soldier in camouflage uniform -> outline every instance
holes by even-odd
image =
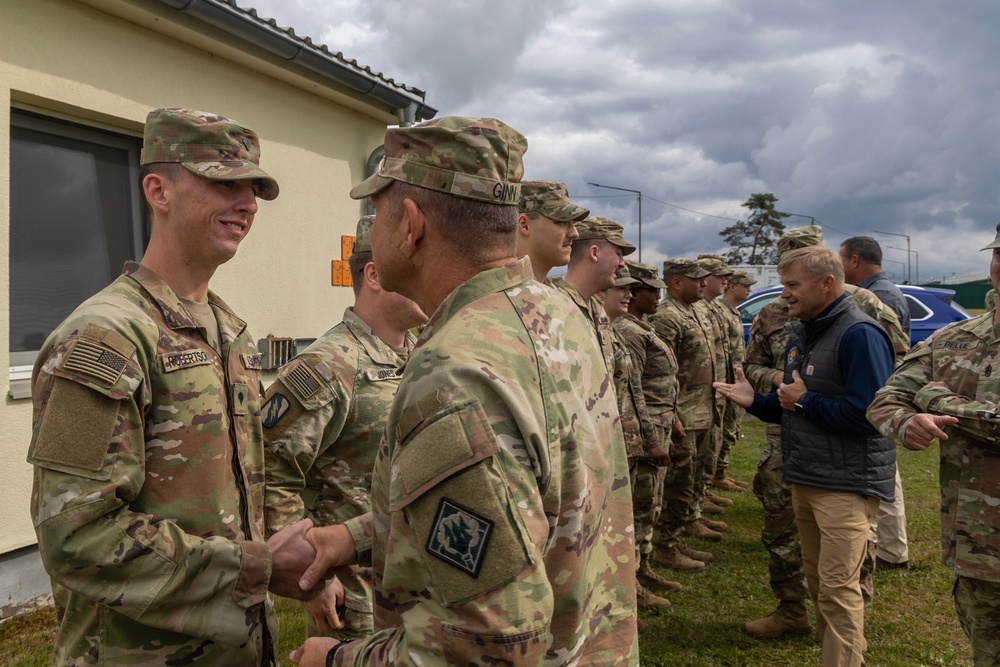
[[[517,257],[529,256],[536,280],[546,282],[548,273],[555,267],[564,266],[569,263],[573,241],[579,236],[574,223],[587,217],[591,211],[572,203],[565,184],[553,181],[540,180],[521,182],[521,193],[517,205],[518,215]]]
[[[369,512],[371,473],[386,417],[399,382],[399,372],[416,340],[408,330],[427,321],[423,312],[409,299],[381,289],[373,262],[368,232],[375,216],[365,216],[358,223],[353,252],[349,260],[356,304],[345,310],[343,320],[282,368],[268,389],[262,411],[265,441],[266,501],[265,516],[268,535],[308,515],[315,525],[331,525]],[[370,569],[357,566],[339,571],[337,585],[330,585],[319,598],[305,603],[309,636],[325,633],[336,637],[366,637],[374,632]],[[343,599],[343,619],[337,614],[338,599]]]
[[[309,532],[323,557],[305,575],[306,583],[330,567],[365,555],[368,537],[375,590],[375,636],[338,645],[328,638],[310,638],[292,657],[300,665],[452,664],[563,665],[638,665],[635,605],[635,559],[627,463],[616,400],[606,369],[593,352],[598,345],[591,324],[574,304],[533,278],[528,259],[516,260],[516,204],[526,139],[497,120],[448,117],[386,132],[384,161],[375,175],[351,191],[354,198],[372,196],[377,210],[371,241],[380,281],[433,313],[406,364],[373,471],[371,517]]]
[[[733,365],[727,371],[735,381],[734,369],[738,367],[742,368],[745,355],[745,347],[742,321],[738,305],[749,297],[751,286],[756,283],[746,272],[736,271],[729,277],[725,291],[718,303],[726,324],[729,347]],[[740,438],[740,425],[745,413],[744,409],[732,401],[727,401],[723,417],[722,442],[712,483],[716,488],[738,492],[744,492],[750,486],[745,482],[731,478],[727,474],[730,451]]]
[[[314,552],[304,533],[310,522],[298,523],[265,543],[263,531],[264,457],[260,419],[260,360],[244,323],[207,285],[216,268],[232,257],[253,223],[258,197],[270,200],[278,195],[277,183],[259,167],[259,142],[255,132],[222,116],[184,109],[156,109],[147,116],[142,154],[142,187],[152,219],[151,237],[141,264],[128,262],[121,277],[75,310],[48,338],[33,369],[34,425],[28,460],[35,466],[31,510],[43,563],[51,578],[59,619],[54,661],[57,666],[190,664],[202,666],[267,665],[273,662],[277,623],[267,590],[294,595],[306,563],[290,568],[297,549],[306,557]]]
[[[695,304],[706,322],[710,322],[716,359],[715,368],[716,375],[715,381],[725,382],[733,373],[733,357],[729,342],[728,322],[718,299],[724,292],[727,284],[728,278],[733,272],[722,255],[700,254],[697,260],[700,266],[710,273],[705,279],[706,285],[703,299]],[[702,511],[713,514],[723,514],[723,508],[733,505],[733,501],[714,493],[711,484],[714,479],[722,443],[723,421],[728,401],[718,392],[715,396],[715,410],[713,414],[713,438],[712,449],[702,463],[704,471],[700,490]]]
[[[674,354],[678,364],[678,395],[676,415],[672,428],[671,466],[665,481],[663,509],[657,529],[657,548],[656,561],[667,566],[677,559],[677,554],[669,548],[671,543],[682,532],[714,541],[722,540],[722,534],[709,526],[723,527],[721,522],[712,522],[701,516],[700,491],[703,482],[704,462],[714,450],[715,390],[711,387],[715,377],[716,357],[713,342],[712,325],[695,305],[703,296],[707,272],[693,259],[673,259],[663,263],[668,296],[649,320],[655,331]]]
[[[635,462],[639,457],[648,458],[648,450],[657,445],[657,436],[646,403],[641,381],[641,372],[620,329],[615,325],[627,315],[631,294],[630,288],[640,282],[631,276],[626,266],[618,271],[615,286],[597,294],[612,325],[613,344],[615,363],[613,376],[627,452],[633,496],[633,514],[635,518],[652,504],[651,487],[640,488],[640,497],[636,496],[635,473],[636,469]],[[645,560],[646,572],[637,569],[637,596],[639,608],[670,608],[671,603],[656,593],[682,590],[678,582],[669,582],[653,572]],[[634,519],[636,542],[636,562],[640,563],[640,540],[644,536]]]
[[[772,590],[779,603],[777,609],[768,616],[748,622],[744,627],[748,633],[758,637],[773,638],[789,632],[809,632],[811,626],[804,601],[808,598],[798,533],[792,509],[790,488],[784,483],[780,424],[766,424],[766,443],[757,462],[757,471],[753,480],[753,491],[764,507],[764,522],[760,539],[769,553],[769,577]],[[746,377],[758,393],[769,393],[781,384],[784,371],[784,356],[788,338],[784,325],[794,319],[788,313],[788,306],[783,298],[778,297],[763,307],[752,324],[744,365]],[[845,292],[851,294],[860,309],[881,324],[890,337],[898,360],[908,348],[908,341],[894,313],[867,290],[844,284]],[[787,230],[778,240],[779,253],[795,249],[823,243],[820,226],[806,226]],[[873,547],[864,567],[863,592],[869,600],[872,592],[870,573],[874,565],[874,551]]]
[[[867,416],[882,434],[908,449],[922,451],[939,440],[943,562],[954,569],[953,593],[959,620],[971,642],[975,666],[984,667],[1000,664],[1000,520],[996,454],[1000,433],[1000,388],[995,371],[1000,350],[997,335],[998,311],[994,309],[973,319],[950,324],[917,345],[903,361],[868,409]],[[1000,224],[994,241],[983,249],[993,250],[989,274],[994,287],[1000,286]]]
[[[655,313],[659,290],[667,287],[659,278],[654,266],[626,261],[626,267],[637,282],[631,286],[633,296],[628,305],[628,312],[614,322],[615,332],[626,342],[640,378],[640,383],[649,416],[649,422],[644,431],[647,435],[643,450],[630,452],[629,462],[632,486],[636,541],[640,560],[637,576],[639,584],[654,590],[665,591],[680,590],[679,584],[665,579],[652,569],[650,562],[654,554],[653,532],[661,513],[664,481],[670,461],[669,453],[671,430],[675,415],[677,395],[677,363],[672,351],[657,335],[644,316]],[[679,553],[677,535],[672,535],[666,540],[668,553]],[[704,563],[682,556],[689,569],[703,569]]]
[[[623,257],[635,251],[635,247],[623,239],[621,225],[605,218],[587,218],[575,224],[579,237],[573,241],[571,255],[566,275],[551,282],[553,286],[567,295],[592,322],[596,330],[601,350],[610,373],[613,368],[612,334],[609,321],[599,300],[593,297],[596,293],[614,285],[616,272],[625,266]]]

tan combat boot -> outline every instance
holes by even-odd
[[[720,476],[718,475],[713,478],[711,483],[713,487],[722,490],[741,493],[746,491],[748,487],[741,484],[739,481],[729,477],[724,473]]]
[[[638,584],[653,592],[675,592],[683,590],[683,586],[678,582],[668,580],[653,570],[645,556],[641,561],[636,575]]]
[[[692,559],[706,563],[714,561],[714,556],[711,552],[699,550],[690,547],[681,541],[678,547],[680,553]]]
[[[693,559],[685,555],[676,547],[669,549],[659,549],[653,557],[653,561],[658,565],[671,569],[681,571],[702,571],[705,567],[704,562]]]
[[[718,495],[710,491],[706,491],[705,496],[706,500],[710,501],[716,505],[724,508],[732,506],[734,504],[732,500]]]
[[[719,533],[724,533],[728,531],[729,527],[725,522],[712,520],[702,516],[698,521],[704,524],[709,529]]]
[[[636,590],[638,607],[641,609],[666,609],[672,606],[670,601],[653,593],[637,582]]]
[[[724,538],[722,534],[709,528],[701,521],[695,521],[684,526],[684,530],[685,534],[701,538],[709,541],[718,542]]]
[[[702,511],[707,514],[720,515],[724,513],[724,511],[722,507],[712,502],[707,498],[702,501]]]
[[[804,603],[799,601],[780,601],[777,609],[769,615],[763,618],[748,622],[744,626],[745,631],[752,636],[760,638],[776,638],[788,633],[804,634],[809,633],[812,629],[808,614]]]

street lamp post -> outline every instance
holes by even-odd
[[[638,261],[642,262],[642,194],[640,190],[631,189],[613,186],[603,185],[591,182],[588,182],[589,185],[600,188],[612,189],[634,193],[637,195],[638,205]]]
[[[889,246],[885,246],[888,248],[894,249],[907,252],[915,256],[916,270],[916,282],[919,283],[919,252],[907,249],[900,248]],[[908,257],[909,260],[909,254]]]
[[[906,250],[908,254],[907,257],[907,284],[912,284],[912,274],[910,270],[910,259],[909,254],[913,252],[910,249],[910,236],[905,234],[875,230],[871,230],[875,233],[897,236],[906,238],[907,242],[907,246]],[[919,267],[918,269],[918,278],[919,276]]]

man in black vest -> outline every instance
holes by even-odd
[[[892,502],[895,473],[895,448],[869,424],[864,414],[876,391],[885,384],[894,366],[892,343],[882,328],[844,295],[844,272],[839,256],[824,246],[813,246],[784,253],[778,266],[790,315],[800,320],[790,324],[784,381],[775,394],[755,394],[739,368],[735,384],[715,383],[715,389],[766,422],[781,422],[785,481],[791,485],[793,507],[801,540],[804,570],[816,608],[823,667],[862,667],[865,663],[864,610],[859,577],[866,549],[869,525],[881,500]]]

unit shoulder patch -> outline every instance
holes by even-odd
[[[427,552],[477,579],[495,526],[492,520],[477,513],[448,498],[442,497],[428,539],[426,547]]]
[[[261,408],[262,425],[269,429],[274,427],[288,411],[291,407],[291,403],[287,397],[280,393],[274,393]]]

